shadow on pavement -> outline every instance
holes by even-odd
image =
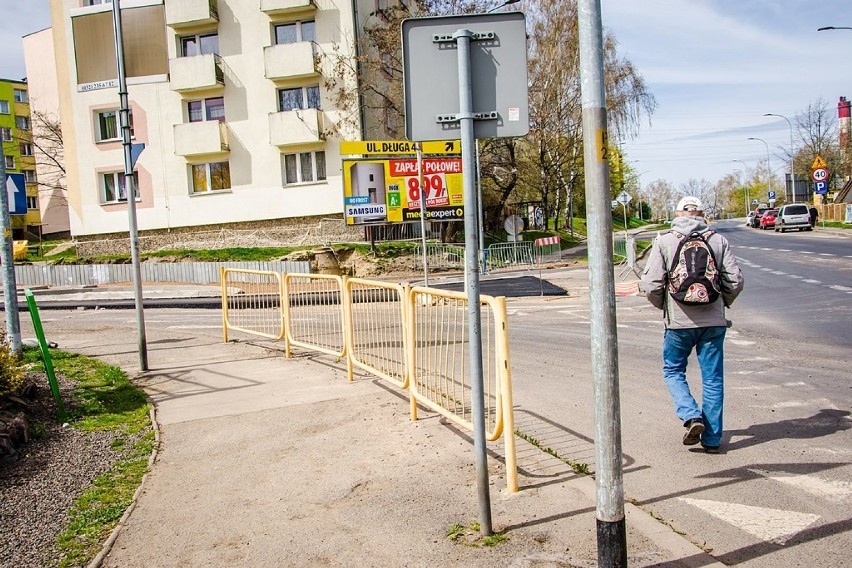
[[[515,277],[494,279],[480,279],[480,293],[492,296],[518,297],[537,296],[563,296],[569,294],[566,290],[547,281],[534,276]],[[431,287],[452,291],[464,291],[465,281],[449,283],[430,283]]]

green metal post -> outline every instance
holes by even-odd
[[[28,287],[25,291],[25,295],[34,328],[42,353],[45,368],[51,390],[57,406],[59,419],[63,422],[67,422],[67,415],[55,375],[49,348],[45,338],[36,303],[32,292]]]

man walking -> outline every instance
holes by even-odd
[[[676,413],[686,429],[683,439],[685,445],[701,444],[707,453],[718,453],[723,431],[723,401],[724,395],[723,346],[728,323],[725,317],[725,308],[731,305],[743,288],[743,278],[727,239],[709,229],[704,217],[701,201],[694,196],[686,196],[678,203],[671,231],[656,238],[641,280],[641,286],[651,304],[662,310],[665,327],[663,347],[663,375],[674,403]],[[692,395],[686,379],[687,360],[694,348],[702,374],[702,402],[700,407]]]

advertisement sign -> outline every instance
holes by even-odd
[[[348,225],[413,222],[420,220],[420,186],[417,159],[343,160],[344,216]],[[423,182],[425,194],[426,220],[431,221],[464,220],[461,158],[423,158]]]

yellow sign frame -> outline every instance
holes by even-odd
[[[341,156],[350,155],[379,155],[383,156],[394,155],[416,155],[416,142],[404,141],[340,141],[340,152]],[[460,140],[448,140],[444,141],[426,141],[421,143],[423,154],[428,155],[460,155],[461,151]]]

